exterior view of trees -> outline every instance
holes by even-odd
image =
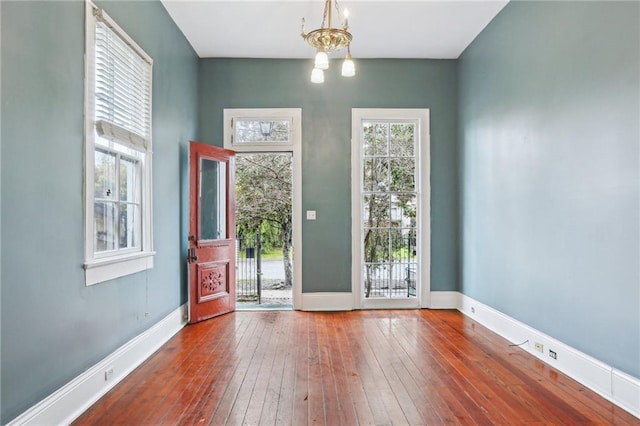
[[[416,168],[415,123],[372,122],[363,124],[363,172],[362,181],[363,187],[361,202],[363,210],[364,241],[365,297],[371,297],[373,289],[386,289],[386,295],[390,295],[390,288],[403,280],[407,286],[411,278],[411,271],[415,272],[416,252],[416,217],[417,209]],[[378,291],[378,296],[385,292]]]
[[[288,153],[258,153],[236,155],[236,233],[239,238],[253,237],[259,231],[261,235],[262,247],[267,250],[276,247],[281,248],[285,275],[285,286],[290,287],[293,281],[292,258],[292,156]]]

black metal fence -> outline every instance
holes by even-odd
[[[415,230],[406,234],[392,234],[390,256],[386,259],[376,262],[365,262],[363,269],[363,287],[365,298],[404,298],[416,296],[416,278],[417,272],[416,241]]]
[[[239,302],[254,302],[261,303],[262,276],[261,267],[261,239],[258,232],[255,236],[249,237],[241,237],[236,240],[236,251],[237,255],[236,264],[236,300]]]

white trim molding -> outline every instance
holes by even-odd
[[[461,294],[456,291],[432,291],[430,299],[429,309],[457,309],[460,305],[460,300]]]
[[[108,257],[103,259],[93,261],[84,265],[85,273],[85,281],[87,286],[103,282],[134,273],[153,268],[155,252],[140,252],[132,255]]]
[[[354,303],[354,295],[350,292],[322,292],[318,293],[302,293],[302,311],[345,311],[358,309]],[[430,293],[430,304],[429,309],[458,309],[460,305],[460,301],[461,293],[454,291],[435,291]],[[417,304],[412,307],[408,307],[403,302],[397,305],[389,304],[386,300],[379,306],[368,307],[367,309],[419,309]]]
[[[431,232],[430,141],[430,110],[426,108],[416,108],[402,109],[352,108],[351,157],[351,209],[352,263],[351,268],[353,304],[357,309],[378,308],[396,309],[403,308],[413,309],[430,306]],[[362,126],[364,121],[395,123],[414,123],[416,127],[416,146],[415,157],[418,163],[415,185],[418,204],[416,226],[417,236],[418,270],[416,275],[417,291],[417,298],[387,299],[366,299],[362,290],[362,269],[364,246],[362,221],[364,216],[361,200],[364,191],[362,180],[363,158],[362,147],[363,133]]]
[[[84,213],[84,252],[85,284],[89,286],[123,276],[153,268],[153,221],[152,126],[153,60],[110,16],[89,0],[85,0],[85,50],[84,73],[84,170],[83,191]],[[136,205],[140,213],[133,216],[134,232],[138,234],[138,241],[129,243],[127,248],[114,247],[98,249],[95,241],[97,233],[95,212],[96,200],[94,189],[96,151],[113,156],[116,168],[123,157],[135,163],[135,184],[129,190],[129,194],[135,194],[132,199],[124,201],[119,197],[118,182],[114,184],[113,199],[98,199],[98,202],[108,202],[111,206]],[[146,123],[139,129],[114,123],[100,116],[97,105],[96,86],[105,82],[99,69],[112,71],[109,60],[100,66],[97,56],[111,57],[116,54],[110,49],[104,50],[99,42],[102,36],[96,36],[98,28],[102,28],[120,42],[116,43],[141,61],[136,64],[122,67],[132,73],[128,74],[127,81],[131,80],[131,87],[116,91],[115,97],[123,96],[129,100],[133,97],[132,90],[141,89],[137,94],[143,106],[134,110],[140,112],[139,119]],[[125,148],[132,151],[125,154]],[[113,87],[121,87],[117,82]],[[113,211],[121,211],[119,206]]]
[[[523,323],[465,295],[460,293],[460,303],[458,308],[461,312],[497,334],[513,343],[528,342],[520,347],[532,355],[560,371],[640,419],[640,379],[628,375],[604,363]],[[543,344],[543,352],[536,351],[535,343]],[[556,359],[549,356],[549,350],[554,351],[557,355]]]
[[[10,422],[7,426],[69,424],[73,421],[148,358],[180,330],[186,325],[186,304],[179,307],[157,323],[119,348],[107,357],[90,368],[49,396]]]
[[[302,292],[302,167],[302,108],[277,108],[241,109],[225,108],[223,112],[223,141],[224,148],[240,153],[261,152],[291,152],[293,157],[292,196],[293,203],[292,211],[293,247],[293,286],[292,290],[293,300],[293,309],[298,310],[303,309]],[[262,145],[250,144],[232,144],[233,120],[247,117],[256,118],[272,119],[276,120],[281,119],[291,120],[291,139],[289,143],[283,144],[270,143]]]
[[[353,302],[353,296],[351,292],[323,292],[319,293],[302,293],[302,311],[349,311],[354,309]]]

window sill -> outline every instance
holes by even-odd
[[[133,254],[120,256],[116,256],[107,258],[88,261],[84,264],[86,286],[93,285],[120,277],[153,268],[153,259],[156,252],[142,252]]]

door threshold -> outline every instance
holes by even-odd
[[[270,310],[288,311],[293,310],[293,305],[285,303],[281,304],[259,304],[255,303],[249,304],[240,304],[236,303],[236,311],[272,311]]]

